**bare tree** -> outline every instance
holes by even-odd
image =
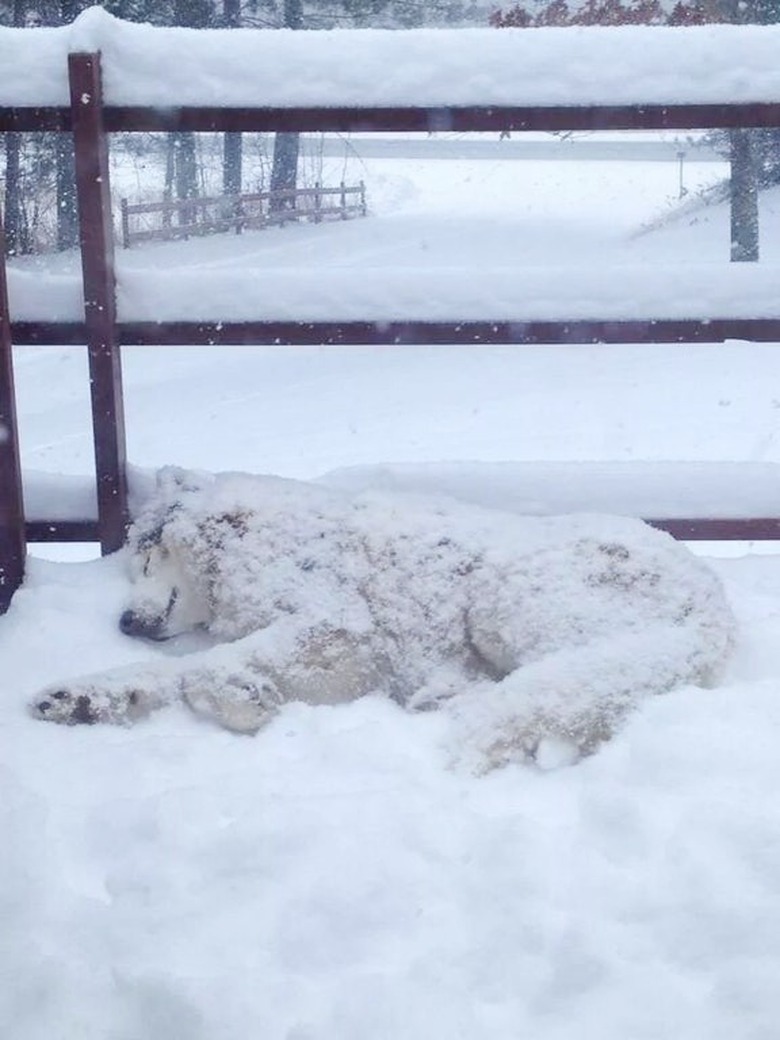
[[[199,195],[197,152],[195,134],[190,131],[180,131],[169,135],[166,169],[166,181],[165,196],[170,197],[173,189],[178,199],[193,199]],[[202,28],[206,27],[213,21],[213,8],[208,0],[174,0],[171,16],[174,25]],[[194,223],[194,209],[189,206],[180,211],[179,218],[182,224]]]
[[[57,248],[61,251],[75,247],[79,240],[73,139],[70,134],[56,134],[55,142],[56,152],[56,196],[57,218]],[[81,4],[76,0],[60,0],[59,11],[59,23],[63,25],[72,22],[81,10]]]
[[[298,163],[300,148],[300,137],[298,133],[278,132],[275,136],[270,188],[274,192],[296,188]],[[284,0],[283,17],[283,27],[297,30],[303,27],[303,0]],[[290,199],[271,199],[271,210],[289,208]]]
[[[758,161],[754,130],[739,127],[730,132],[730,202],[731,260],[735,262],[756,262],[759,258]],[[758,12],[755,0],[715,0],[727,21],[738,23],[749,23],[757,21]]]
[[[759,261],[758,171],[754,145],[754,130],[740,128],[730,131],[730,159],[731,165],[730,188],[730,204],[731,260],[737,262],[748,262]]]
[[[241,193],[242,183],[242,137],[240,132],[233,132],[224,134],[223,151],[223,193],[227,196],[236,196]],[[234,28],[240,26],[241,5],[240,0],[224,0],[223,17],[225,27]]]
[[[21,134],[16,132],[10,132],[5,135],[6,180],[5,185],[5,236],[6,248],[10,255],[26,251],[26,244],[24,240],[23,213],[21,197],[21,166],[20,162]],[[26,4],[21,0],[14,0],[11,12],[11,22],[13,26],[19,27],[25,24]]]

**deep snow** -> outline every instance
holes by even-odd
[[[27,582],[0,623],[0,774],[0,1033],[11,1040],[397,1040],[517,1040],[626,1040],[775,1040],[780,1009],[780,811],[773,793],[779,782],[780,563],[762,552],[708,561],[722,577],[741,626],[740,644],[723,685],[711,692],[685,689],[647,704],[603,751],[572,769],[509,768],[478,780],[448,768],[443,716],[410,716],[380,698],[328,709],[293,705],[255,739],[225,734],[172,707],[136,729],[58,728],[28,719],[24,704],[42,685],[102,668],[156,660],[162,651],[121,636],[115,623],[128,591],[123,560],[51,562],[35,547]],[[238,468],[307,477],[352,464],[427,463],[430,481],[453,479],[444,462],[458,464],[461,492],[507,504],[506,489],[477,463],[587,461],[607,468],[637,460],[708,462],[708,494],[718,498],[717,462],[761,461],[764,484],[780,458],[777,347],[728,344],[718,347],[647,347],[126,350],[129,455],[135,464]],[[458,224],[481,183],[514,223],[514,246],[532,263],[546,249],[586,264],[616,253],[649,263],[709,256],[725,244],[726,213],[709,211],[641,238],[630,237],[675,192],[677,169],[631,167],[641,190],[631,198],[605,169],[543,166],[539,182],[555,177],[572,222],[556,220],[552,196],[509,190],[522,165],[473,164],[461,178],[409,162],[403,172],[388,165],[372,218],[353,224],[355,270],[462,246],[459,263],[480,272],[497,237],[472,234],[490,215]],[[43,347],[16,355],[25,465],[60,473],[87,474],[90,464],[86,371],[82,351]],[[324,225],[138,251],[127,265],[241,263],[244,250],[264,265],[294,266],[345,230]],[[778,242],[772,197],[765,199],[764,245],[770,260]],[[399,248],[387,259],[376,229],[397,220]],[[723,467],[719,497],[731,500],[733,468]],[[409,212],[417,208],[422,231],[415,239]],[[422,214],[427,193],[440,213]]]

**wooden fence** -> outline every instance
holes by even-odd
[[[243,194],[234,196],[202,197],[143,203],[130,203],[125,199],[121,200],[122,242],[124,249],[141,242],[170,240],[231,231],[239,234],[244,230],[284,225],[293,221],[306,220],[317,223],[330,219],[345,220],[354,216],[367,216],[365,184],[361,181],[357,186],[347,186],[343,181],[338,187],[324,187],[318,183],[313,188],[285,189]]]
[[[780,102],[651,105],[400,107],[149,107],[104,105],[99,54],[80,53],[69,55],[70,106],[0,108],[0,131],[43,131],[72,133],[74,139],[85,308],[83,322],[8,322],[5,272],[0,262],[0,427],[0,605],[6,605],[24,575],[25,540],[99,541],[103,552],[115,551],[124,542],[128,513],[120,347],[138,344],[178,345],[266,344],[301,345],[382,344],[693,343],[713,343],[733,339],[780,343],[780,319],[760,317],[746,319],[702,314],[697,319],[606,321],[574,320],[544,321],[493,321],[488,313],[482,321],[301,321],[117,322],[114,288],[114,248],[111,217],[107,133],[117,131],[272,132],[429,131],[558,131],[780,127]],[[89,362],[97,488],[98,516],[75,521],[55,517],[24,523],[11,357],[11,345],[86,345]],[[711,516],[680,519],[648,518],[654,524],[686,539],[780,539],[780,517],[772,516],[725,519]]]

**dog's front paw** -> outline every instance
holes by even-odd
[[[181,692],[183,699],[196,714],[211,719],[224,728],[237,733],[254,734],[275,715],[283,701],[276,684],[269,678],[257,675],[236,674],[220,675],[204,670],[188,675]]]
[[[67,725],[106,723],[118,725],[129,725],[147,715],[159,705],[157,698],[150,698],[145,692],[133,685],[111,689],[87,682],[50,687],[39,694],[30,705],[31,714],[36,718]]]
[[[36,717],[43,720],[72,725],[77,724],[92,724],[100,720],[99,719],[89,695],[72,692],[65,688],[57,688],[43,691],[30,706],[32,714]]]

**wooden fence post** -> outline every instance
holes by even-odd
[[[101,551],[105,554],[120,548],[124,541],[128,517],[126,475],[126,455],[120,350],[117,342],[114,263],[114,246],[111,210],[107,139],[103,123],[100,54],[69,54],[69,80],[75,156],[86,331],[89,362]]]
[[[129,248],[130,242],[129,214],[128,207],[128,202],[126,198],[122,198],[120,203],[121,207],[122,244],[124,249]]]
[[[343,180],[340,184],[340,202],[341,210],[340,215],[342,220],[347,220],[346,201],[346,188],[345,183]]]
[[[364,180],[363,182],[362,178],[359,183],[360,193],[360,199],[361,215],[366,217],[367,213],[366,193]]]
[[[21,473],[19,456],[11,337],[5,261],[5,249],[2,223],[0,219],[0,613],[6,612],[12,596],[23,580],[26,551]]]
[[[164,198],[164,204],[162,214],[162,226],[164,233],[163,238],[167,240],[173,238],[172,227],[172,217],[174,210],[174,205],[170,198]]]

